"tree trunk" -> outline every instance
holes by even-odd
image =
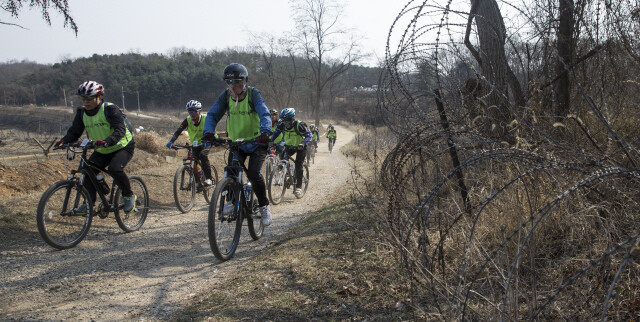
[[[563,121],[569,112],[570,108],[570,78],[567,70],[572,66],[574,53],[573,41],[574,25],[574,4],[573,0],[559,0],[559,25],[557,37],[557,45],[558,55],[556,65],[556,74],[560,75],[555,87],[556,110],[554,111],[553,116],[556,121]]]

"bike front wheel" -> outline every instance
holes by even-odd
[[[224,178],[217,184],[212,196],[208,214],[208,233],[211,250],[216,258],[223,261],[227,260],[233,256],[238,245],[242,226],[242,209],[239,209],[240,197],[235,189],[236,183],[232,178]]]
[[[88,191],[81,185],[74,181],[68,180],[64,180],[56,183],[47,189],[43,194],[39,202],[36,215],[38,230],[45,242],[53,247],[61,250],[71,248],[75,246],[83,240],[88,232],[92,221],[93,212]]]
[[[146,185],[140,177],[136,176],[130,176],[129,179],[132,191],[136,197],[134,209],[128,213],[124,212],[123,205],[123,198],[121,189],[119,187],[116,191],[114,204],[119,206],[115,208],[115,217],[119,227],[126,232],[130,232],[137,231],[142,226],[146,219],[149,208],[149,197]]]
[[[211,167],[212,185],[203,187],[203,191],[204,198],[208,205],[209,203],[210,205],[211,196],[218,182],[218,176],[217,169],[212,165]]]
[[[271,175],[269,179],[268,190],[268,194],[270,202],[275,205],[279,204],[282,200],[283,197],[286,190],[287,171],[286,167],[282,165],[278,165],[274,170]]]
[[[304,196],[308,188],[309,182],[309,169],[307,165],[303,165],[303,172],[301,190],[302,188],[302,194],[301,194],[298,196],[295,197],[299,199],[302,198]]]
[[[190,211],[194,205],[196,189],[195,182],[193,175],[192,167],[188,165],[182,165],[177,170],[174,176],[173,185],[173,190],[174,200],[177,207],[182,213],[186,213]]]
[[[262,219],[259,210],[259,204],[254,194],[252,200],[250,209],[246,209],[247,213],[247,224],[249,233],[253,240],[257,240],[261,238],[264,231],[264,227],[262,223]]]

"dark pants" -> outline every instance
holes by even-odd
[[[124,148],[109,154],[104,154],[97,152],[92,153],[88,161],[100,168],[106,168],[108,173],[113,178],[115,182],[122,190],[123,196],[129,196],[133,194],[128,176],[124,173],[124,168],[131,159],[134,151],[134,145],[133,141]],[[97,197],[95,188],[89,179],[85,179],[83,184],[88,191],[93,203]]]
[[[266,186],[264,178],[261,174],[261,169],[267,154],[267,148],[263,146],[259,146],[253,153],[248,154],[238,150],[238,159],[242,165],[244,164],[247,156],[249,156],[249,164],[247,168],[247,176],[251,183],[260,207],[269,205],[269,201],[266,194]],[[231,164],[234,153],[229,153],[228,164]]]
[[[295,162],[296,188],[302,188],[303,166],[306,156],[306,148],[298,151],[297,147],[286,147],[286,151],[287,155],[291,156],[296,155]]]
[[[201,145],[194,148],[194,157],[198,160],[199,160],[202,165],[203,170],[204,174],[207,179],[213,179],[212,176],[210,162],[208,156],[209,153],[211,148]]]

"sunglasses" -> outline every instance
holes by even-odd
[[[226,84],[231,85],[236,85],[242,82],[244,80],[242,79],[225,79]]]
[[[198,110],[188,110],[188,113],[191,114],[195,114],[199,112]]]

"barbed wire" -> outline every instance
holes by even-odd
[[[640,257],[638,223],[640,193],[638,107],[637,77],[640,67],[638,47],[628,42],[640,28],[635,7],[629,0],[617,4],[577,2],[583,24],[575,48],[575,61],[566,61],[556,49],[558,4],[539,1],[499,2],[438,1],[409,1],[392,24],[387,42],[385,68],[379,82],[378,103],[386,124],[396,141],[381,165],[379,178],[388,202],[379,208],[386,220],[390,239],[407,274],[413,304],[423,312],[437,312],[444,317],[464,320],[505,319],[624,319],[640,317]],[[565,113],[558,99],[561,90],[557,84],[568,79],[571,103]],[[480,15],[498,9],[499,19]],[[479,24],[488,24],[493,35],[487,36],[487,29]],[[478,8],[493,2],[496,8]]]

